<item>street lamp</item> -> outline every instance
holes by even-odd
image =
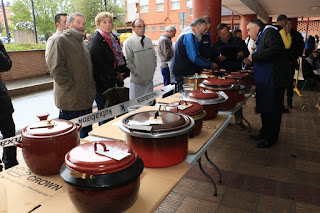
[[[10,35],[8,25],[6,16],[5,7],[3,1],[4,0],[1,0],[3,12],[4,19],[6,31],[8,43],[10,43]]]
[[[32,12],[34,25],[34,29],[35,33],[36,43],[38,43],[38,39],[36,27],[36,22],[34,10],[34,5],[33,0],[31,0],[32,8]],[[0,0],[2,1],[4,0]]]

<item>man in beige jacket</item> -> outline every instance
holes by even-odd
[[[69,120],[88,114],[92,112],[92,106],[96,93],[92,72],[92,67],[90,53],[84,42],[85,23],[86,25],[85,17],[79,13],[73,13],[68,17],[67,24],[68,29],[60,34],[53,42],[50,51],[48,52],[47,67],[54,79],[54,92],[55,104],[60,110],[59,118]],[[82,138],[87,136],[88,132],[92,130],[92,125],[84,128],[80,131],[80,137]]]

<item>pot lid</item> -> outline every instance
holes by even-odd
[[[139,130],[134,128],[136,127],[140,127],[139,128],[145,127],[146,128],[140,130],[147,132],[168,132],[176,130],[179,130],[189,126],[191,122],[189,117],[183,114],[169,111],[146,111],[142,112],[139,112],[134,114],[127,117],[122,120],[122,124],[129,129],[132,129]]]
[[[21,133],[23,137],[30,138],[43,138],[59,136],[64,135],[71,132],[75,130],[77,126],[76,124],[70,121],[61,119],[55,119],[51,120],[44,120],[31,124],[23,129]]]
[[[202,73],[201,74],[215,75],[214,74],[214,72],[210,70],[204,70],[200,72]]]
[[[251,75],[247,73],[241,73],[235,72],[233,73],[229,73],[224,76],[228,77],[241,78],[251,78]]]
[[[206,85],[213,86],[230,86],[234,84],[237,84],[237,81],[235,79],[225,78],[227,79],[221,78],[208,78],[204,80],[203,81],[202,83]]]
[[[118,141],[101,141],[97,142],[92,142],[83,144],[76,147],[66,154],[65,161],[66,167],[75,172],[84,173],[88,175],[99,175],[115,173],[123,170],[129,167],[134,164],[137,159],[137,154],[133,149],[122,142]]]
[[[168,111],[177,112],[185,114],[191,116],[197,115],[203,112],[203,108],[199,103],[192,101],[188,101],[183,100],[179,101],[173,102],[165,106],[165,110]]]
[[[214,99],[218,98],[218,94],[214,91],[206,90],[194,90],[188,93],[188,97],[196,99]]]

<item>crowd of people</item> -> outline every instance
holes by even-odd
[[[242,30],[235,30],[232,34],[227,24],[221,23],[216,29],[217,41],[211,45],[211,38],[215,35],[210,35],[211,21],[208,16],[197,18],[182,32],[173,46],[172,38],[176,36],[177,29],[173,25],[167,26],[158,43],[158,53],[161,63],[160,67],[163,77],[164,85],[175,84],[181,91],[185,76],[197,73],[204,69],[236,71],[253,65],[256,88],[256,111],[261,114],[262,126],[258,135],[251,136],[259,141],[257,147],[266,148],[276,144],[279,135],[282,113],[293,107],[293,75],[298,65],[296,60],[305,53],[305,60],[310,66],[320,71],[320,51],[315,49],[316,39],[309,37],[305,46],[301,34],[292,28],[292,22],[284,15],[279,15],[276,25],[266,25],[259,19],[250,20],[247,26],[248,38],[242,39]],[[153,91],[153,78],[157,63],[155,50],[151,40],[145,33],[146,24],[143,19],[137,18],[132,23],[133,35],[125,41],[122,48],[117,37],[112,31],[115,17],[108,12],[101,12],[95,17],[96,30],[93,36],[85,33],[86,18],[81,14],[76,12],[71,14],[60,13],[55,16],[56,33],[51,36],[47,42],[45,56],[47,68],[54,80],[54,101],[60,111],[59,118],[69,120],[91,113],[93,102],[96,101],[99,110],[108,106],[108,101],[103,92],[116,87],[122,87],[124,79],[130,76],[129,98],[133,99]],[[1,102],[0,113],[0,130],[4,138],[15,136],[15,126],[12,118],[13,108],[10,97],[4,83],[0,80],[0,98]],[[16,147],[4,147],[2,159],[6,169],[18,164],[16,157]],[[2,43],[0,41],[0,72],[9,71],[12,63]],[[237,125],[241,128],[245,128],[242,122],[242,108],[235,115]],[[92,126],[86,126],[80,132],[80,138],[86,137]],[[287,109],[283,103],[285,90],[287,90]]]

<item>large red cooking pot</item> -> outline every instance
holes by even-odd
[[[100,141],[87,143],[80,145],[71,150],[65,157],[65,163],[61,168],[60,174],[63,180],[67,183],[67,187],[70,199],[80,213],[87,213],[122,212],[132,206],[137,199],[140,183],[140,175],[144,169],[143,161],[139,158],[137,154],[133,149],[122,142],[116,141]]]
[[[190,101],[194,101],[198,103],[203,106],[204,110],[206,113],[204,120],[209,120],[213,119],[217,116],[219,107],[220,104],[226,101],[223,97],[219,95],[214,91],[204,89],[202,90],[194,90],[188,93],[187,97],[183,97],[184,100]]]
[[[247,73],[244,73],[235,72],[227,74],[226,73],[225,77],[228,78],[237,80],[238,84],[245,87],[241,88],[240,87],[239,94],[239,101],[242,101],[244,98],[244,94],[250,92],[252,80],[252,78],[251,74]]]
[[[195,122],[195,126],[189,133],[189,137],[193,137],[198,135],[201,133],[203,122],[204,117],[205,119],[206,113],[203,109],[205,108],[198,103],[193,101],[188,101],[182,100],[180,101],[173,102],[166,105],[164,109],[167,111],[177,112],[191,116],[194,120]]]
[[[206,78],[200,85],[200,87],[211,90],[212,91],[223,91],[228,97],[227,101],[223,103],[219,106],[219,110],[225,110],[234,108],[239,99],[239,91],[240,87],[237,81],[238,80],[233,79],[217,78]]]
[[[187,155],[188,147],[188,134],[194,127],[194,121],[191,117],[184,114],[167,111],[146,111],[144,112],[139,112],[125,117],[119,125],[120,129],[126,133],[126,143],[135,150],[144,162],[145,167],[158,168],[172,166],[184,161]]]
[[[21,133],[22,137],[22,142],[15,143],[16,147],[22,148],[22,153],[26,164],[32,172],[38,175],[55,175],[59,174],[60,169],[64,161],[64,157],[69,151],[80,143],[79,132],[82,126],[69,121],[60,119],[46,120],[49,114],[44,114],[38,116],[41,120],[28,126],[23,129]]]

